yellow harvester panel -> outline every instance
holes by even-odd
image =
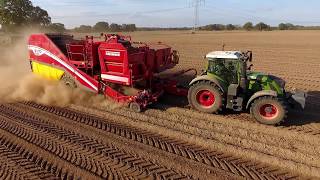
[[[38,63],[34,61],[32,61],[32,65],[33,73],[34,73],[48,79],[53,80],[60,80],[62,76],[64,73],[65,72],[61,70],[50,66]]]

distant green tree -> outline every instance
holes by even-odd
[[[222,24],[210,24],[199,28],[200,30],[213,31],[218,31],[225,30],[226,28],[226,26]]]
[[[278,29],[281,30],[287,30],[287,28],[286,24],[282,23],[281,22],[278,26]]]
[[[121,29],[123,31],[128,32],[132,32],[136,30],[137,29],[135,24],[122,24]]]
[[[259,30],[260,31],[264,31],[271,30],[271,27],[268,25],[262,22],[259,23],[255,25],[255,29]]]
[[[86,33],[92,32],[92,27],[88,25],[80,25],[80,27],[78,27],[74,28],[74,30],[75,32]]]
[[[53,23],[49,25],[48,28],[50,31],[57,32],[61,33],[66,31],[65,25],[61,23]]]
[[[286,23],[286,25],[288,29],[288,30],[292,30],[296,29],[296,26],[290,23]]]
[[[248,30],[246,31],[250,31],[253,30],[254,26],[253,28],[253,23],[252,22],[248,22],[243,25],[243,29]]]
[[[31,13],[29,21],[29,24],[33,25],[48,26],[50,23],[51,25],[51,19],[48,14],[48,12],[42,9],[38,6],[34,7]]]
[[[93,26],[93,30],[96,32],[105,32],[109,30],[109,24],[106,22],[98,22]]]
[[[296,26],[290,23],[281,23],[278,25],[278,29],[281,30],[291,30],[298,29],[298,26]]]
[[[51,23],[51,19],[47,12],[39,7],[38,6],[34,7],[31,2],[32,1],[26,0],[1,0],[0,3],[0,23],[5,30],[11,30],[18,27],[34,25],[39,26],[46,26],[50,24]]]
[[[110,31],[114,32],[118,32],[121,31],[121,26],[115,23],[112,23],[109,27]]]
[[[226,27],[227,30],[235,30],[236,28],[236,26],[232,24],[227,24]]]
[[[226,26],[222,24],[213,24],[213,30],[217,31],[221,31],[226,29]]]

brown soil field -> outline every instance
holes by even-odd
[[[125,107],[115,106],[111,102],[102,103],[101,97],[83,95],[79,92],[59,93],[65,89],[53,88],[51,83],[44,87],[37,84],[43,82],[29,78],[20,80],[28,83],[15,82],[8,87],[4,79],[0,91],[0,100],[6,99],[0,105],[0,179],[170,179],[320,179],[320,173],[320,83],[320,31],[293,31],[247,32],[240,31],[228,32],[200,32],[193,34],[187,31],[151,31],[130,33],[134,41],[138,41],[156,43],[160,41],[171,46],[181,53],[180,63],[174,70],[194,68],[200,71],[205,63],[203,56],[210,51],[221,50],[222,44],[226,44],[225,50],[252,50],[254,54],[254,70],[265,72],[284,78],[287,82],[287,89],[297,88],[308,92],[307,106],[304,112],[292,110],[286,122],[274,127],[256,123],[247,112],[237,114],[228,112],[218,115],[200,113],[190,109],[184,97],[164,96],[159,103],[153,105],[143,113],[132,112]],[[8,72],[12,81],[11,59],[6,58],[4,66],[0,66],[1,72]],[[27,91],[41,92],[41,98],[31,95]],[[11,96],[7,89],[17,85],[12,92],[16,96]],[[27,69],[24,62],[15,69]],[[191,77],[183,76],[178,80],[189,81]],[[21,55],[18,61],[27,61]]]

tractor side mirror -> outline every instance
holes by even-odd
[[[245,54],[247,58],[246,62],[247,61],[252,62],[252,56],[253,58],[252,51],[247,51]]]

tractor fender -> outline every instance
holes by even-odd
[[[277,92],[276,92],[272,90],[263,90],[261,91],[257,91],[259,92],[254,93],[248,101],[246,107],[246,109],[248,109],[253,101],[258,98],[264,96],[269,96],[276,97],[278,96]]]
[[[224,92],[225,90],[219,81],[215,78],[210,77],[207,75],[201,75],[203,76],[199,76],[192,80],[189,84],[189,86],[191,86],[197,82],[202,81],[209,81],[215,84]]]

